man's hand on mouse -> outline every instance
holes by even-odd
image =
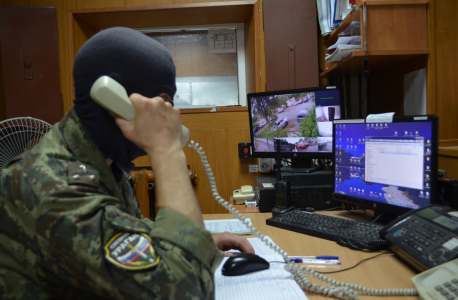
[[[213,238],[218,248],[223,252],[225,256],[232,256],[233,253],[225,251],[232,250],[238,250],[245,253],[250,253],[254,254],[255,252],[253,248],[246,238],[244,238],[235,235],[228,232],[223,233],[215,234],[214,233]]]

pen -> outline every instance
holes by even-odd
[[[318,259],[333,260],[337,260],[340,258],[337,256],[290,256],[292,259],[292,257],[296,258],[300,258],[305,259],[303,258],[310,259]]]
[[[323,264],[336,265],[340,265],[342,261],[338,260],[332,260],[314,259],[306,259],[294,257],[290,257],[292,261],[297,262],[295,263],[300,263],[319,264]]]

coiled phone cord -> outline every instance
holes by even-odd
[[[281,255],[286,261],[285,269],[291,273],[298,284],[302,288],[313,292],[344,299],[359,299],[359,293],[374,296],[413,296],[417,295],[417,289],[371,289],[354,284],[339,282],[308,268],[296,264],[289,258],[287,253],[279,247],[268,240],[268,238],[260,233],[254,226],[250,225],[248,220],[235,208],[218,194],[215,178],[204,152],[197,142],[191,141],[187,146],[194,149],[199,155],[209,181],[212,195],[217,202],[231,212],[235,216],[255,235],[269,247]],[[308,274],[331,285],[326,287],[311,283],[305,274]]]

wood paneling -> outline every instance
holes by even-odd
[[[160,5],[168,5],[173,4],[173,1],[171,0],[125,0],[125,6],[128,7],[141,6]]]
[[[458,179],[458,157],[450,156],[444,156],[440,155],[438,159],[438,168],[442,170],[446,170],[447,172],[447,177],[451,178]]]
[[[368,50],[384,50],[388,49],[392,50],[425,49],[428,47],[427,42],[427,24],[426,7],[424,3],[419,5],[390,5],[370,6],[367,10],[367,38]]]
[[[203,149],[215,178],[218,192],[222,198],[227,198],[229,187],[228,187],[225,167],[225,163],[228,153],[226,137],[224,128],[219,130],[204,130],[192,131],[190,139],[196,141]],[[212,196],[207,176],[199,156],[195,150],[186,147],[184,150],[187,158],[187,162],[191,169],[194,170],[197,175],[196,184],[194,188],[203,214],[211,212],[216,213],[224,213],[225,209],[215,202]]]
[[[0,3],[0,5],[14,5],[18,6],[25,5],[29,5],[29,0],[1,0]]]
[[[436,114],[438,114],[440,119],[439,136],[440,140],[458,139],[458,120],[457,116],[458,110],[458,57],[457,53],[458,41],[458,28],[453,25],[458,15],[458,1],[440,1],[435,1],[435,49],[436,53],[435,57],[436,71],[435,85],[436,87]]]
[[[66,113],[73,103],[71,98],[71,94],[67,87],[69,86],[73,90],[73,82],[70,83],[70,78],[68,75],[68,54],[69,50],[68,45],[68,36],[67,9],[72,9],[76,8],[76,0],[68,0],[64,1],[60,0],[29,0],[29,5],[40,6],[50,5],[56,8],[57,18],[58,43],[59,57],[59,65],[60,79],[61,91],[63,98],[63,112]]]
[[[124,7],[125,3],[124,5],[125,0],[89,0],[91,1],[85,0],[76,0],[76,8],[78,9],[91,8],[97,8],[118,7]]]
[[[238,189],[243,185],[256,185],[255,176],[259,176],[259,173],[249,173],[249,165],[258,165],[258,158],[239,158],[238,153],[238,143],[246,142],[250,142],[250,135],[249,128],[243,129],[230,129],[226,131],[228,150],[226,161],[226,170],[227,182],[229,190],[229,194],[227,197],[233,196],[232,195],[233,190]]]
[[[189,4],[164,5],[141,7],[109,8],[79,11],[77,10],[73,11],[74,15],[99,29],[109,28],[115,26],[123,26],[133,28],[164,27],[177,26],[219,24],[234,23],[244,23],[247,18],[250,18],[255,1],[235,1],[231,2],[221,2],[211,3]]]
[[[248,111],[247,109],[243,111],[231,112],[205,113],[205,114],[181,114],[182,123],[192,131],[194,130],[219,129],[226,129],[249,128]]]

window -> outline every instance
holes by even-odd
[[[177,92],[174,98],[175,105],[180,108],[192,108],[212,106],[223,106],[246,105],[245,59],[244,50],[243,24],[224,24],[226,25],[204,26],[161,28],[138,29],[143,33],[156,40],[168,48],[171,53],[176,66],[177,84]]]

